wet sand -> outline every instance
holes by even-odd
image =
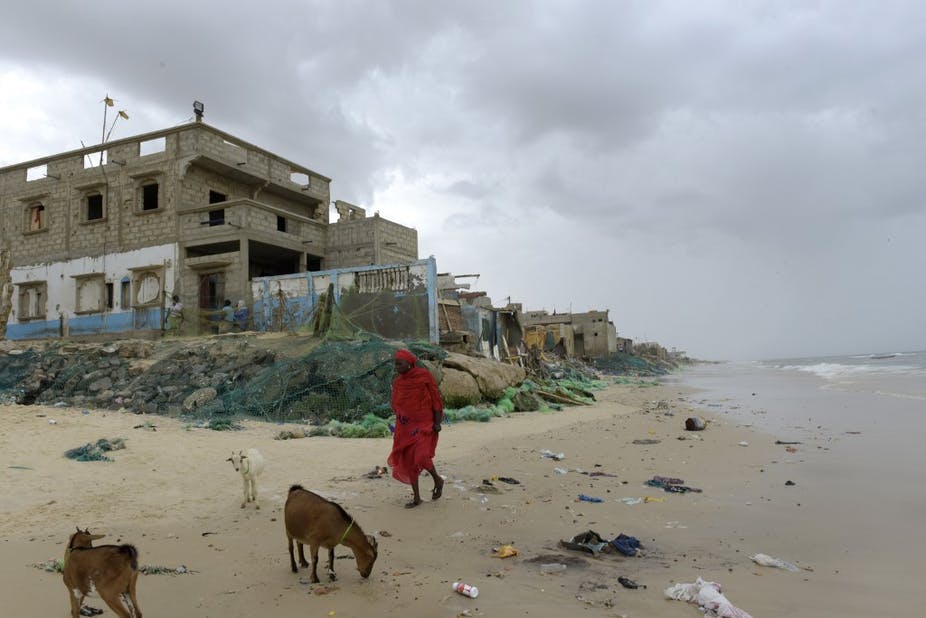
[[[109,535],[102,542],[134,542],[142,564],[187,567],[195,574],[139,576],[138,599],[146,616],[367,616],[632,616],[699,617],[696,606],[664,599],[662,590],[672,583],[701,577],[721,582],[729,599],[754,616],[876,616],[878,581],[863,590],[848,588],[838,573],[838,549],[819,546],[813,530],[832,526],[832,521],[803,521],[798,514],[809,490],[783,484],[799,474],[800,458],[773,444],[776,436],[747,429],[719,414],[704,432],[688,433],[683,428],[695,395],[678,385],[652,387],[616,386],[598,393],[598,404],[551,413],[525,413],[484,423],[460,423],[443,429],[435,464],[447,480],[442,499],[406,510],[410,489],[390,478],[366,479],[363,474],[384,463],[392,441],[325,438],[278,441],[271,439],[281,426],[249,421],[240,433],[190,429],[170,418],[20,405],[0,407],[0,449],[5,491],[0,504],[0,579],[17,594],[7,599],[9,616],[67,615],[68,598],[60,577],[29,565],[63,555],[65,541],[76,525]],[[289,486],[296,482],[342,504],[367,533],[377,534],[381,553],[369,580],[362,580],[346,547],[337,549],[338,582],[308,585],[308,572],[290,573],[281,509]],[[623,533],[640,538],[646,555],[632,558],[614,554],[597,557],[561,549],[556,543],[591,528],[609,539]],[[225,460],[233,449],[261,449],[267,466],[258,484],[261,509],[241,508],[241,478]],[[127,449],[113,452],[114,463],[70,461],[62,452],[101,438],[126,437]],[[642,484],[654,475],[678,477],[704,493],[670,494]],[[747,557],[757,551],[784,558],[808,568],[798,573],[754,565]],[[457,579],[480,587],[479,599],[468,599],[449,590]],[[492,548],[512,543],[521,554],[504,560],[492,557]],[[496,476],[515,477],[521,485],[494,482],[495,492],[481,491],[482,481]],[[539,564],[558,561],[568,564],[562,575],[541,575]],[[616,580],[623,574],[648,588],[627,591]],[[665,500],[626,506],[618,498],[646,496]],[[559,463],[541,456],[544,448],[566,454]],[[605,499],[601,505],[576,501],[580,493]],[[132,428],[147,421],[158,425],[155,432]],[[430,496],[431,482],[422,476],[422,495]],[[635,439],[660,440],[656,445],[632,444]],[[591,477],[575,470],[618,475]],[[97,597],[88,602],[111,613]],[[669,409],[657,409],[656,401],[666,401]]]

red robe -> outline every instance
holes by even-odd
[[[432,467],[439,435],[433,431],[435,410],[442,413],[443,407],[441,398],[435,379],[428,370],[420,367],[413,367],[405,373],[397,375],[393,383],[391,401],[391,406],[396,416],[393,448],[387,460],[394,478],[409,485],[419,476],[422,470]]]

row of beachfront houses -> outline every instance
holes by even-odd
[[[332,327],[370,331],[390,338],[423,340],[519,363],[533,350],[579,357],[597,357],[632,349],[632,341],[618,336],[607,310],[564,314],[522,310],[521,303],[495,307],[487,296],[450,274],[438,274],[435,258],[419,259],[417,231],[342,201],[331,201],[330,178],[199,121],[0,168],[0,328],[7,339],[95,336],[121,333],[195,335],[220,332],[224,301],[242,305],[246,319],[237,323],[248,330],[297,332]],[[332,203],[338,219],[329,220]]]

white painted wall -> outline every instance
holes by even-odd
[[[84,257],[62,262],[56,262],[13,268],[11,272],[12,283],[17,286],[13,300],[13,312],[10,320],[11,324],[19,323],[15,315],[19,308],[19,284],[40,281],[47,283],[46,319],[57,319],[62,314],[69,318],[76,310],[78,281],[73,276],[94,273],[103,273],[105,282],[114,283],[114,300],[113,313],[129,310],[120,306],[120,288],[122,277],[133,277],[130,269],[137,268],[165,266],[164,287],[172,286],[175,278],[180,246],[174,243],[125,252],[111,253],[96,257]]]

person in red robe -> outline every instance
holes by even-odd
[[[434,377],[427,369],[416,366],[417,359],[410,351],[402,349],[395,354],[395,367],[397,374],[392,387],[391,406],[396,416],[393,447],[387,461],[392,470],[393,477],[403,483],[412,485],[413,499],[406,504],[406,508],[412,508],[421,504],[419,489],[419,477],[423,469],[428,472],[433,480],[432,501],[441,498],[444,481],[437,472],[433,462],[443,415],[443,404]]]

